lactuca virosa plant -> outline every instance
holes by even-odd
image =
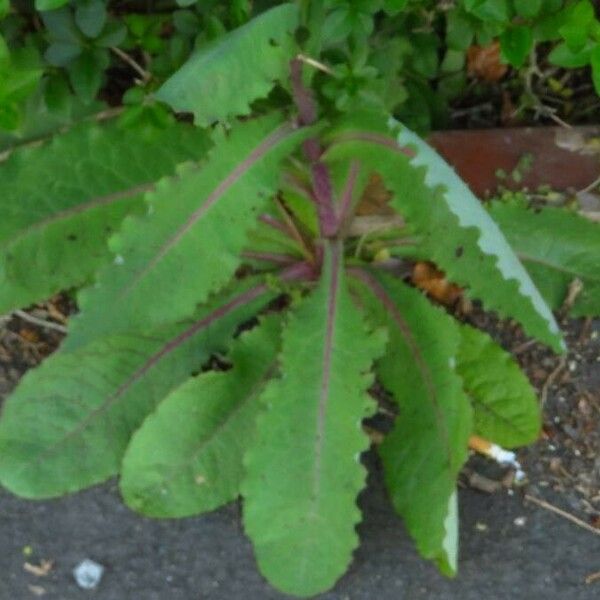
[[[491,209],[542,290],[543,297],[494,220],[447,164],[414,133],[379,109],[321,113],[312,67],[320,68],[318,36],[297,35],[320,16],[318,3],[275,6],[197,53],[156,93],[157,99],[194,116],[195,126],[174,120],[138,119],[135,129],[118,122],[81,124],[38,146],[15,149],[0,166],[0,312],[7,312],[67,289],[78,289],[79,310],[60,349],[25,377],[3,407],[0,423],[0,483],[26,498],[48,498],[74,492],[118,475],[124,502],[141,513],[160,518],[193,516],[242,497],[245,529],[253,541],[259,569],[279,590],[306,597],[330,588],[346,569],[358,542],[355,527],[361,517],[355,499],[366,483],[361,455],[371,445],[362,421],[377,412],[377,401],[367,393],[376,379],[397,403],[399,414],[379,450],[391,499],[422,554],[450,576],[456,572],[458,536],[456,483],[472,433],[511,448],[535,441],[541,425],[535,395],[513,359],[486,334],[459,322],[408,284],[404,273],[413,260],[431,261],[487,309],[521,322],[526,332],[560,352],[565,348],[549,306],[561,306],[573,275],[583,280],[584,290],[573,310],[582,315],[597,312],[599,272],[586,251],[598,245],[598,226],[566,211],[534,213],[518,202],[495,204]],[[553,231],[552,242],[533,244],[530,232]],[[264,101],[276,85],[289,104]],[[380,213],[366,210],[377,182]],[[551,223],[566,216],[573,224],[567,234]],[[221,369],[209,368],[217,355]],[[559,243],[569,238],[568,252]]]

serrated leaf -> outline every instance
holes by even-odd
[[[260,569],[273,585],[288,593],[307,597],[329,588],[343,573],[358,542],[355,527],[361,516],[355,499],[365,482],[365,469],[360,463],[360,455],[368,446],[368,439],[361,430],[361,420],[373,411],[373,404],[365,392],[373,378],[368,374],[372,361],[381,353],[383,341],[382,335],[367,333],[360,313],[350,298],[343,269],[341,244],[333,243],[326,251],[324,271],[317,289],[301,303],[291,317],[284,333],[281,360],[282,378],[269,386],[264,396],[266,411],[258,420],[256,442],[249,451],[246,460],[247,475],[242,485],[245,529],[253,542]]]
[[[407,220],[409,226],[419,237],[420,241],[415,251],[417,257],[435,262],[445,273],[449,280],[465,288],[468,295],[481,300],[488,309],[494,310],[502,316],[518,319],[529,334],[543,341],[557,350],[564,350],[564,344],[554,317],[523,266],[513,252],[499,228],[467,186],[438,154],[415,134],[403,126],[396,142],[388,136],[382,127],[379,132],[360,128],[350,123],[332,134],[333,146],[326,152],[329,160],[343,158],[359,161],[363,167],[381,174],[387,188],[395,194],[390,205]],[[365,122],[374,128],[378,123],[371,116]]]
[[[173,172],[179,162],[204,155],[209,145],[209,138],[197,128],[174,123],[165,129],[147,126],[133,130],[126,130],[114,125],[87,125],[79,126],[39,147],[18,149],[0,167],[0,314],[44,299],[61,290],[84,284],[109,256],[106,239],[126,215],[143,207],[142,195],[159,178]]]
[[[490,213],[501,228],[512,246],[536,283],[545,299],[552,308],[559,309],[566,299],[570,284],[578,278],[583,285],[583,289],[576,299],[570,312],[575,317],[600,315],[600,224],[592,222],[566,209],[547,207],[538,212],[529,209],[522,203],[514,202],[510,203],[494,202],[490,207]]]
[[[362,283],[359,292],[367,310],[375,323],[387,326],[390,338],[386,355],[378,363],[376,369],[380,381],[394,396],[399,406],[399,413],[392,431],[386,437],[380,449],[385,471],[385,480],[394,506],[403,519],[421,554],[426,558],[433,559],[444,574],[451,575],[456,573],[458,542],[458,522],[456,506],[456,478],[467,457],[468,440],[472,430],[472,413],[469,401],[462,389],[462,381],[453,368],[460,338],[452,318],[432,305],[422,294],[392,276],[362,273],[357,277]]]
[[[270,116],[241,124],[225,139],[216,144],[204,166],[182,168],[177,177],[162,180],[147,197],[149,211],[143,216],[126,219],[120,232],[110,240],[110,248],[117,256],[114,262],[99,271],[96,286],[85,290],[80,297],[81,315],[72,320],[72,334],[66,341],[66,346],[71,349],[107,332],[135,330],[175,321],[192,313],[196,305],[203,302],[231,278],[241,262],[240,253],[246,243],[247,233],[270,195],[276,191],[279,177],[278,165],[300,143],[310,130],[298,130],[292,125]]]
[[[272,295],[265,286],[248,282],[235,294],[229,294],[200,311],[192,321],[156,330],[145,329],[143,333],[109,336],[72,353],[61,350],[25,376],[15,392],[5,403],[0,421],[0,483],[17,495],[32,498],[47,498],[69,493],[103,481],[117,474],[130,437],[144,419],[172,389],[183,382],[215,352],[225,349],[238,325],[252,316]]]
[[[487,334],[463,324],[460,328],[461,339],[458,352],[456,369],[463,381],[465,391],[472,401],[474,414],[474,433],[499,445],[511,448],[532,443],[538,438],[541,427],[541,415],[536,395],[527,378],[511,355],[494,342]]]
[[[194,112],[196,125],[206,126],[216,121],[225,121],[234,116],[251,114],[250,103],[257,99],[266,97],[273,87],[275,81],[287,80],[289,75],[289,62],[293,57],[292,34],[298,23],[298,10],[296,5],[287,3],[271,9],[254,18],[246,24],[220,37],[194,54],[156,93],[157,99],[168,103],[175,111]]]
[[[120,487],[125,500],[131,508],[153,517],[184,517],[211,510],[236,498],[243,475],[242,457],[254,435],[256,417],[261,407],[259,398],[267,383],[276,373],[280,328],[279,319],[271,317],[235,342],[229,358],[233,366],[230,370],[218,372],[210,371],[188,381],[171,393],[147,419],[133,437],[124,457]]]

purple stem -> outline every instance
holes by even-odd
[[[259,216],[259,220],[270,227],[279,231],[288,236],[290,235],[290,232],[286,225],[279,220],[272,216],[268,214],[264,214]]]
[[[322,151],[318,139],[310,138],[304,142],[303,147],[304,154],[311,163],[314,194],[313,195],[316,205],[322,237],[335,237],[339,228],[339,223],[336,215],[329,171],[325,164],[320,161]],[[302,81],[302,63],[297,59],[293,59],[290,64],[292,90],[294,101],[298,109],[300,125],[312,125],[317,119],[317,109],[315,100],[311,90],[305,87]]]
[[[245,258],[267,262],[280,265],[289,265],[294,264],[298,261],[296,258],[290,255],[275,253],[247,251],[241,255]]]
[[[348,175],[341,198],[339,213],[339,222],[341,227],[346,225],[352,214],[353,195],[359,171],[360,165],[359,161],[353,160],[351,163]]]

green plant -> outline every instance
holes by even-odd
[[[210,510],[243,495],[245,524],[263,574],[283,591],[306,597],[329,588],[346,569],[357,542],[355,527],[361,516],[355,501],[366,480],[360,456],[371,444],[361,424],[379,408],[368,392],[376,377],[398,404],[399,415],[380,449],[390,496],[421,552],[449,576],[456,572],[458,535],[456,483],[473,432],[510,448],[535,441],[540,427],[539,411],[532,388],[511,357],[486,334],[460,323],[404,281],[403,270],[415,260],[430,260],[489,310],[521,322],[528,333],[561,352],[565,347],[550,309],[490,215],[448,165],[408,128],[389,118],[386,87],[365,93],[373,72],[350,63],[341,80],[335,71],[314,77],[313,66],[328,71],[318,52],[339,37],[330,21],[349,29],[357,57],[364,53],[370,15],[381,3],[365,2],[361,9],[334,2],[321,35],[317,27],[325,6],[314,2],[278,5],[202,46],[155,94],[176,110],[193,113],[196,128],[142,103],[112,123],[83,122],[42,145],[15,149],[0,166],[0,312],[44,299],[59,290],[77,289],[80,308],[59,351],[25,377],[4,406],[0,423],[0,483],[27,498],[55,497],[119,476],[123,498],[133,509],[157,517],[182,517]],[[528,244],[529,209],[517,201],[491,210],[531,264],[547,266],[530,270],[553,305],[560,304],[571,281],[562,268],[564,261],[585,279],[586,293],[574,310],[589,315],[598,310],[598,270],[589,253],[599,245],[598,227],[572,214],[583,235],[572,237],[572,253]],[[378,180],[383,181],[382,215],[364,216],[361,211]],[[384,2],[381,6],[394,16],[406,3]],[[343,102],[332,102],[338,95],[331,81],[348,92]],[[543,216],[540,221],[555,232],[551,216]],[[221,369],[210,368],[217,354]]]

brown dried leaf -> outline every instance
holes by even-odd
[[[424,291],[435,300],[445,305],[453,305],[462,297],[462,289],[448,281],[443,272],[438,270],[435,266],[427,262],[417,262],[414,267],[412,276],[412,280],[415,286]]]
[[[502,63],[500,59],[500,45],[498,41],[494,41],[491,45],[482,47],[475,45],[470,47],[467,51],[467,69],[469,75],[478,79],[488,82],[497,82],[508,72],[508,65]]]
[[[395,214],[392,208],[388,205],[392,195],[386,188],[380,175],[374,173],[370,175],[369,180],[362,195],[357,207],[356,214],[360,216],[375,215],[391,215]]]

